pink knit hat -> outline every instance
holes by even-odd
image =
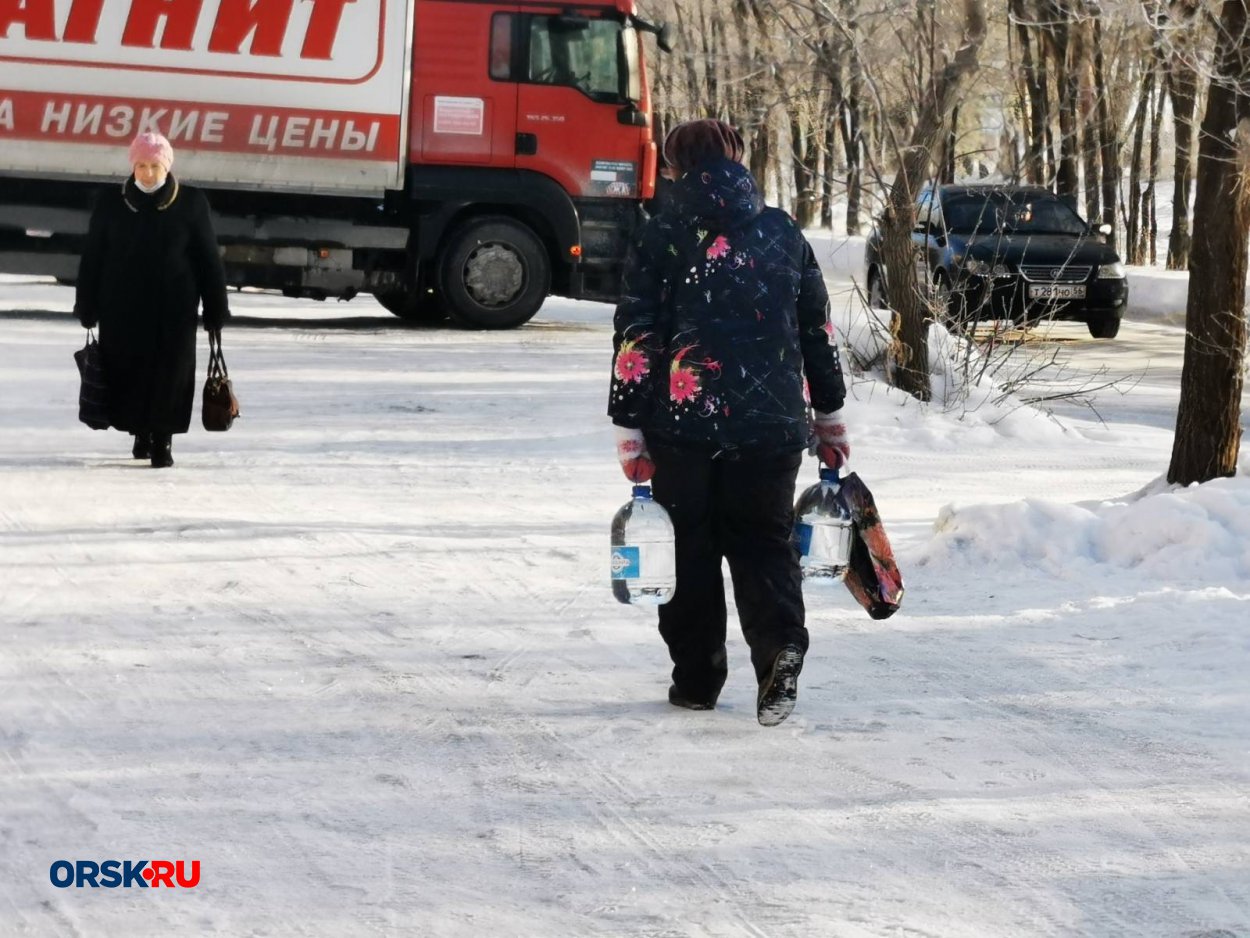
[[[161,134],[149,132],[144,132],[135,137],[129,148],[129,156],[131,165],[140,162],[159,162],[167,172],[172,166],[174,156],[173,149],[169,141]]]

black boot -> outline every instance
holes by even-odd
[[[674,706],[697,711],[714,710],[716,702],[715,696],[710,699],[699,697],[692,697],[685,694],[674,683],[668,690],[668,701]]]
[[[136,459],[149,459],[151,455],[151,441],[150,434],[146,432],[139,432],[132,434],[134,438],[132,449],[132,456]]]
[[[151,464],[153,468],[166,468],[174,465],[171,449],[171,436],[167,434],[153,433],[151,437]]]
[[[757,706],[758,723],[765,726],[775,726],[784,721],[792,712],[796,704],[798,677],[803,666],[804,652],[798,645],[791,644],[784,647],[775,658],[771,671],[760,684]]]

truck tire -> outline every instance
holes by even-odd
[[[435,324],[447,318],[446,309],[437,295],[430,291],[418,291],[408,285],[375,292],[374,296],[381,305],[390,312],[401,319],[411,322]]]
[[[535,234],[524,224],[506,217],[492,216],[472,221],[452,234],[440,260],[442,292],[450,318],[461,326],[478,329],[507,329],[519,326],[531,319],[545,300],[550,286],[551,267],[546,250]]]

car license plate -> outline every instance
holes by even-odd
[[[1082,284],[1042,284],[1038,285],[1030,285],[1028,293],[1030,299],[1054,299],[1061,300],[1084,299],[1086,295],[1086,286]]]

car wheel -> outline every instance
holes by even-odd
[[[1117,336],[1120,328],[1121,318],[1116,316],[1091,316],[1087,321],[1088,330],[1093,338],[1102,339],[1112,339]]]
[[[551,269],[546,250],[533,231],[520,222],[505,217],[490,217],[472,221],[454,233],[441,257],[440,265],[442,292],[451,318],[462,326],[481,329],[504,329],[517,327],[531,319],[543,303],[550,285]]]

